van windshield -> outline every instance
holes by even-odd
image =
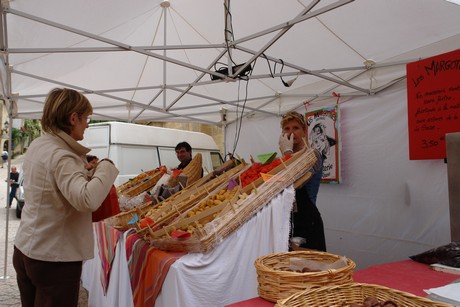
[[[216,152],[211,152],[211,157],[213,169],[215,169],[221,166],[223,163],[220,153]]]

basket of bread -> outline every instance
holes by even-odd
[[[335,285],[351,283],[353,281],[352,276],[356,265],[352,260],[341,256],[329,253],[316,251],[294,251],[292,252],[285,252],[266,255],[256,259],[255,264],[257,275],[259,296],[269,301],[274,302],[288,297],[298,292],[317,286]],[[330,306],[328,305],[304,305],[307,306]]]

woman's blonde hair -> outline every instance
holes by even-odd
[[[80,119],[85,114],[91,114],[93,110],[89,100],[83,95],[73,89],[63,88],[54,88],[48,95],[45,101],[41,123],[43,131],[50,133],[58,133],[60,129],[70,135],[72,126],[69,120],[73,112],[77,113]]]
[[[306,124],[305,119],[303,115],[295,111],[291,111],[286,113],[282,116],[281,124],[280,122],[281,128],[289,121],[294,120],[298,122],[302,127],[304,129],[306,129]]]

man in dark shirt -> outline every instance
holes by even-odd
[[[18,181],[19,179],[19,172],[17,172],[17,170],[16,166],[12,166],[11,168],[10,177],[10,186],[9,201],[8,208],[10,208],[12,204],[13,199],[16,198],[16,191],[19,185]]]

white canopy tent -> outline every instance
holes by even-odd
[[[242,1],[188,0],[88,1],[49,0],[37,1],[2,1],[2,38],[1,93],[14,118],[40,118],[45,96],[53,87],[70,87],[85,93],[94,107],[94,119],[109,119],[133,122],[160,121],[185,121],[226,126],[226,147],[233,148],[242,156],[276,149],[280,114],[290,111],[334,105],[340,95],[342,143],[342,185],[321,186],[318,202],[324,217],[329,250],[354,258],[360,267],[399,258],[449,240],[447,184],[445,166],[442,161],[409,161],[407,148],[406,63],[460,48],[460,6],[443,0],[367,0],[345,1],[262,0]],[[229,75],[223,70],[234,66]]]
[[[442,0],[372,1],[331,0],[299,1],[295,0],[281,1],[255,0],[251,1],[179,0],[166,1],[154,0],[132,2],[103,0],[97,1],[68,1],[46,0],[38,2],[16,0],[3,2],[2,27],[2,91],[4,100],[17,102],[17,112],[12,115],[21,118],[39,118],[46,95],[51,88],[66,86],[85,92],[94,106],[95,119],[110,119],[131,121],[187,121],[220,124],[224,112],[228,124],[243,115],[275,116],[300,106],[307,101],[315,104],[335,92],[343,96],[372,95],[405,77],[405,63],[443,51],[459,48],[459,6]],[[220,69],[241,65],[243,66],[228,77]],[[239,78],[240,70],[247,71]]]

